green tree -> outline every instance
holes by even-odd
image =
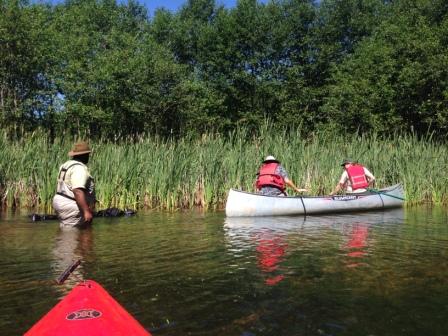
[[[64,105],[59,114],[59,120],[62,125],[70,125],[68,131],[86,130],[92,135],[120,133],[135,133],[143,131],[145,124],[137,105],[129,102],[134,95],[135,85],[134,80],[136,73],[142,71],[136,65],[142,56],[142,50],[147,42],[146,23],[146,10],[134,2],[119,6],[115,1],[99,1],[72,1],[56,7],[51,29],[53,33],[53,51],[58,62],[52,70],[51,77],[64,97]]]
[[[399,2],[392,7],[394,14],[380,26],[372,37],[360,43],[354,54],[336,66],[326,103],[323,110],[330,120],[346,129],[351,131],[358,129],[364,132],[377,131],[386,133],[396,129],[411,130],[423,133],[432,128],[442,134],[446,134],[447,124],[447,69],[448,63],[446,38],[447,17],[442,19],[437,15],[438,20],[434,21],[432,6],[430,2],[424,0],[411,3],[407,1]]]
[[[43,116],[42,111],[48,108],[52,103],[50,93],[51,89],[45,77],[45,71],[47,63],[44,47],[48,39],[43,27],[47,16],[46,7],[42,6],[29,7],[25,1],[13,0],[0,0],[0,114],[0,123],[1,127],[17,131],[21,129],[28,129],[33,126],[35,119]]]

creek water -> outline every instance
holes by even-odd
[[[203,213],[191,211],[174,213],[140,212],[133,217],[111,218],[96,218],[92,228],[85,230],[60,230],[57,221],[31,222],[25,213],[2,213],[0,222],[0,335],[22,335],[81,280],[92,279],[99,283],[153,335],[233,335],[237,336],[294,335],[448,335],[448,209],[423,207],[367,213],[305,217],[228,218],[221,212]],[[82,263],[62,286],[54,281],[73,261],[82,258]]]

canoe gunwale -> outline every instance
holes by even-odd
[[[273,198],[278,198],[283,199],[287,198],[292,199],[298,199],[302,198],[305,199],[328,198],[336,196],[375,196],[382,195],[387,196],[387,194],[403,186],[399,183],[389,187],[380,189],[376,192],[372,192],[352,193],[348,193],[336,195],[332,196],[333,195],[300,195],[286,196],[266,195],[245,191],[233,188],[229,189],[235,192],[262,197]]]

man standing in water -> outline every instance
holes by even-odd
[[[84,141],[75,143],[72,149],[68,154],[71,158],[60,167],[58,176],[57,191],[53,199],[53,206],[59,218],[61,227],[86,227],[92,223],[93,215],[92,210],[95,204],[94,181],[88,170],[87,165],[91,151],[90,146]]]
[[[265,158],[257,174],[256,187],[262,195],[277,196],[286,196],[286,187],[288,186],[297,192],[306,192],[309,190],[305,189],[297,188],[293,182],[288,177],[288,175],[285,169],[276,158],[270,155]]]

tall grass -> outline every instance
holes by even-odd
[[[420,139],[413,135],[392,134],[389,138],[381,138],[375,135],[346,137],[323,132],[304,138],[299,130],[275,132],[267,123],[255,137],[242,128],[225,135],[211,134],[196,138],[185,137],[179,140],[164,140],[156,136],[141,137],[122,141],[118,144],[105,140],[90,143],[94,149],[89,165],[92,175],[96,178],[97,195],[100,202],[98,208],[113,207],[176,209],[198,207],[206,209],[221,209],[225,203],[227,193],[230,188],[235,188],[252,191],[256,172],[265,155],[274,155],[280,160],[297,186],[309,188],[312,195],[329,193],[335,186],[342,171],[339,164],[343,158],[348,157],[358,160],[369,168],[377,178],[376,188],[402,182],[405,186],[407,205],[423,202],[448,203],[448,184],[446,170],[448,162],[448,151],[446,145],[437,143],[430,138]],[[51,211],[51,201],[55,190],[58,167],[69,158],[67,154],[75,139],[61,137],[50,143],[44,134],[38,132],[24,136],[20,141],[9,141],[6,134],[0,134],[0,201],[1,207],[27,207]]]

